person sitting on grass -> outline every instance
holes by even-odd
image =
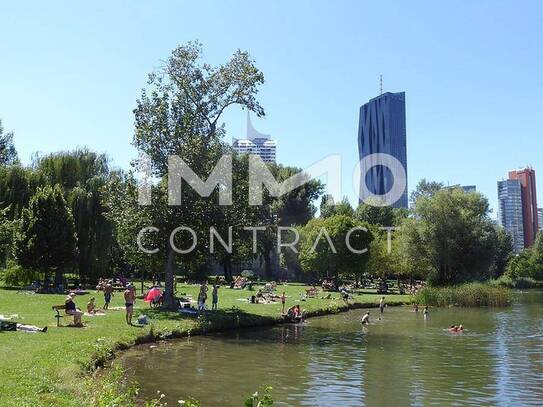
[[[75,296],[75,294],[73,293],[69,293],[65,301],[65,310],[66,314],[75,316],[74,317],[74,325],[77,326],[81,326],[83,325],[81,319],[83,312],[78,308],[73,300]]]
[[[93,296],[87,304],[87,313],[90,314],[94,314],[97,312],[95,300],[95,296],[94,298]]]

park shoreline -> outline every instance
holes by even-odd
[[[96,357],[90,361],[91,371],[102,368],[108,368],[115,359],[122,353],[127,351],[136,346],[159,342],[185,338],[193,336],[202,336],[214,334],[240,329],[247,329],[269,327],[277,325],[290,323],[280,316],[275,317],[261,316],[254,314],[248,314],[232,310],[232,317],[231,321],[221,320],[219,324],[215,323],[205,323],[209,321],[202,321],[199,326],[193,329],[174,330],[163,332],[155,332],[152,326],[146,333],[136,337],[132,343],[126,343],[118,342],[113,345],[111,351]],[[305,312],[304,315],[305,319],[338,314],[358,309],[378,308],[380,304],[372,302],[354,302],[347,305],[329,307]],[[387,301],[387,306],[391,306],[396,307],[409,305],[412,301]]]

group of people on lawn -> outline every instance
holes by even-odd
[[[97,306],[95,297],[91,297],[86,307],[87,313],[89,315],[103,314],[104,310],[108,310],[113,294],[113,289],[111,284],[105,284],[103,288],[104,296],[104,307],[100,310]],[[74,316],[74,326],[83,326],[82,317],[84,313],[76,304],[74,300],[76,293],[72,292],[67,295],[65,302],[65,314]],[[125,288],[124,295],[126,315],[126,320],[127,324],[132,325],[132,321],[134,305],[136,298],[136,291],[134,285],[130,283],[128,283]]]

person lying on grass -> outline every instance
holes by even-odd
[[[28,332],[32,333],[39,332],[43,332],[43,333],[47,332],[48,328],[47,326],[46,326],[42,328],[36,327],[38,326],[24,324],[16,323],[15,327],[17,331]],[[0,322],[9,322],[12,327],[13,321],[12,323],[11,319],[13,316],[8,318],[3,315],[0,314]],[[4,330],[4,328],[7,330],[16,330],[12,328],[11,329],[3,327],[5,325],[0,323],[0,330]]]

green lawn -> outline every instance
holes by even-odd
[[[149,309],[147,304],[139,299],[136,304],[135,316],[143,313],[149,316],[150,325],[143,327],[133,327],[126,324],[123,310],[109,310],[105,316],[83,317],[85,328],[57,327],[51,305],[64,303],[64,295],[26,294],[14,290],[0,289],[0,314],[7,316],[14,314],[20,315],[18,322],[49,327],[48,333],[0,332],[0,350],[2,357],[0,367],[0,406],[75,406],[100,405],[98,398],[101,392],[106,392],[100,379],[93,379],[91,374],[95,365],[111,357],[113,352],[154,337],[167,337],[208,332],[237,327],[272,323],[280,318],[281,304],[248,304],[237,299],[250,297],[251,291],[238,290],[222,287],[219,292],[219,312],[208,312],[200,318],[175,313]],[[332,293],[333,299],[309,299],[300,303],[309,315],[340,311],[345,306],[338,293]],[[287,306],[296,304],[306,287],[297,283],[278,287],[277,292],[287,291]],[[354,295],[354,306],[367,306],[377,304],[380,296],[369,291]],[[92,294],[75,297],[77,305],[83,310],[91,296],[96,296],[98,306],[103,304],[102,294]],[[390,304],[409,301],[409,295],[388,295],[386,301]],[[178,291],[196,297],[198,286],[179,285]],[[110,307],[121,307],[123,303],[122,292],[115,294]],[[64,317],[62,324],[67,325],[72,318]]]

